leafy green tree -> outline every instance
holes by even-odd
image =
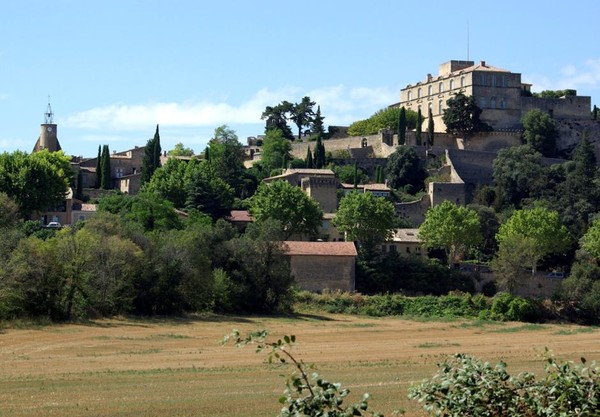
[[[578,320],[582,320],[588,323],[598,324],[600,315],[600,267],[598,266],[597,259],[592,260],[582,257],[573,264],[569,275],[561,284],[558,293],[561,300],[565,301],[572,306]]]
[[[527,270],[534,270],[537,260],[536,242],[533,238],[520,235],[512,235],[507,237],[499,247],[497,252],[490,265],[494,271],[495,279],[505,290],[514,295],[516,290],[531,277],[531,273]]]
[[[445,250],[447,258],[449,264],[459,262],[468,250],[481,242],[480,223],[479,219],[475,211],[462,206],[458,206],[447,200],[439,205],[429,209],[426,214],[425,220],[421,225],[419,229],[419,236],[424,242],[428,248],[440,248]]]
[[[523,136],[527,144],[544,156],[549,157],[555,156],[556,152],[556,142],[559,132],[556,124],[552,118],[546,113],[538,109],[532,109],[525,114],[521,121],[524,128]]]
[[[296,234],[303,234],[313,237],[317,235],[319,226],[321,225],[323,213],[317,202],[304,193],[299,187],[292,186],[286,181],[279,180],[272,183],[263,183],[259,186],[256,194],[252,197],[250,205],[250,212],[256,221],[260,223],[268,219],[273,219],[281,222],[281,227],[285,240]]]
[[[98,146],[98,151],[96,163],[96,169],[95,188],[97,189],[101,188],[102,174],[102,162],[101,145]]]
[[[398,120],[398,145],[404,145],[406,141],[407,119],[406,110],[404,106],[400,109]]]
[[[245,155],[243,146],[239,141],[236,132],[225,124],[216,128],[214,134],[214,138],[209,142],[210,164],[214,174],[222,179],[232,187],[237,197],[241,197],[246,189],[246,170],[244,166]]]
[[[354,164],[350,165],[337,165],[333,167],[333,171],[339,179],[341,183],[350,184],[354,184],[355,170],[356,168],[357,183],[367,182],[368,178],[364,171],[357,167],[355,168]]]
[[[284,161],[289,161],[291,158],[291,146],[288,140],[284,137],[282,132],[277,129],[269,129],[266,134],[261,151],[261,163],[267,172],[277,168],[281,168],[284,164]]]
[[[211,216],[215,220],[229,215],[234,203],[234,191],[228,183],[213,174],[205,162],[201,164],[198,168],[194,170],[194,174],[190,176],[186,186],[186,209],[189,210],[195,209]]]
[[[142,184],[149,182],[155,170],[161,166],[160,160],[161,150],[159,128],[157,124],[154,137],[151,139],[149,139],[144,149],[144,155],[142,163],[141,176],[140,182]]]
[[[20,222],[21,218],[19,211],[19,207],[17,203],[4,192],[0,192],[0,229],[11,228],[15,226]]]
[[[184,208],[187,200],[188,185],[197,170],[199,170],[201,162],[197,160],[193,160],[187,161],[170,157],[163,166],[156,170],[149,182],[142,186],[142,190],[158,194],[163,198],[170,201],[175,207],[180,209]]]
[[[538,189],[542,187],[546,180],[541,162],[542,155],[528,145],[520,146],[507,148],[500,150],[496,158],[493,162],[493,176],[497,191],[497,197],[501,206],[508,205],[513,205],[520,208],[522,200],[535,194]]]
[[[466,96],[462,91],[447,100],[447,108],[444,109],[442,118],[446,126],[447,132],[458,135],[467,135],[473,132],[491,130],[491,128],[480,120],[481,109],[476,105],[473,96]]]
[[[351,136],[361,136],[378,134],[380,130],[386,128],[393,129],[395,134],[397,132],[401,109],[397,108],[385,108],[380,110],[379,110],[367,119],[358,121],[351,124],[348,129],[348,134]],[[406,116],[406,129],[413,129],[416,125],[417,113],[411,110],[405,110]]]
[[[325,118],[321,114],[321,110],[319,105],[315,114],[313,118],[312,125],[312,134],[318,137],[323,137],[325,132],[324,131],[324,124],[323,122]]]
[[[385,169],[385,177],[388,178],[388,185],[394,189],[399,189],[408,186],[410,187],[409,192],[417,191],[423,188],[425,179],[427,175],[416,152],[413,148],[405,146],[398,146],[395,152],[388,157]]]
[[[182,144],[184,143],[178,142],[174,147],[174,148],[166,153],[170,156],[179,157],[190,157],[194,156],[194,152],[192,148],[186,147]]]
[[[396,224],[396,212],[393,204],[384,198],[378,197],[369,192],[363,193],[354,191],[341,199],[338,210],[332,222],[340,232],[345,233],[346,241],[359,241],[360,249],[366,253],[370,253],[377,245],[389,239]]]
[[[500,226],[498,233],[496,237],[500,248],[513,242],[510,238],[515,236],[532,239],[534,248],[532,264],[532,273],[535,273],[537,263],[546,255],[564,252],[570,248],[571,240],[567,229],[561,222],[557,212],[551,211],[542,207],[536,207],[531,209],[517,210],[511,216],[505,223]]]
[[[313,156],[309,145],[307,148],[307,154],[305,160],[305,167],[310,169],[314,167]]]
[[[63,202],[68,191],[73,174],[69,158],[62,151],[50,152],[46,149],[30,155],[20,151],[16,151],[10,154],[5,152],[0,155],[0,192],[4,192],[19,205],[19,209],[22,215],[28,215],[36,211],[45,211],[49,208],[54,207]]]
[[[101,188],[107,190],[112,188],[112,174],[110,160],[110,153],[108,145],[104,145],[102,150],[101,161]]]
[[[289,119],[292,120],[298,129],[298,141],[302,140],[301,139],[302,133],[302,127],[308,127],[312,124],[313,120],[314,114],[313,108],[316,102],[310,100],[310,97],[306,96],[298,103],[294,103],[290,110],[290,114]]]
[[[427,134],[428,140],[428,144],[429,146],[433,146],[434,142],[435,130],[434,122],[431,108],[429,108],[428,119],[428,126],[427,130],[428,136]]]
[[[422,142],[422,126],[423,118],[420,107],[419,108],[417,114],[417,118],[415,130],[415,137],[416,145],[420,147],[423,143]]]
[[[284,101],[275,106],[267,106],[261,116],[261,119],[266,120],[265,134],[268,134],[270,130],[280,130],[282,137],[288,140],[294,140],[294,136],[290,128],[287,123],[287,114],[291,112],[293,104],[287,101]]]
[[[597,261],[600,261],[600,219],[596,219],[592,224],[581,240],[581,247],[590,255]]]

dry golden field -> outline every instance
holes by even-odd
[[[600,329],[568,325],[505,323],[411,321],[394,318],[373,318],[339,315],[301,315],[295,318],[231,317],[212,316],[195,320],[141,320],[121,319],[101,320],[84,325],[78,324],[53,325],[26,329],[5,329],[0,332],[0,416],[58,416],[62,417],[81,416],[274,416],[280,408],[278,399],[283,390],[286,369],[265,363],[265,354],[255,354],[253,347],[239,348],[219,345],[220,340],[235,327],[243,332],[267,328],[274,337],[295,333],[299,343],[293,350],[304,362],[316,362],[320,375],[352,389],[351,401],[366,392],[371,393],[370,409],[390,415],[393,409],[405,408],[411,416],[421,415],[418,405],[405,399],[407,386],[433,374],[436,365],[444,356],[458,352],[468,352],[490,361],[506,360],[512,373],[528,370],[537,372],[543,369],[539,354],[548,346],[559,358],[600,360]]]

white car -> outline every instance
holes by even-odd
[[[55,221],[51,222],[50,222],[45,226],[48,228],[60,228],[62,227],[60,223]]]

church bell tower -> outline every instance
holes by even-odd
[[[41,132],[39,137],[34,147],[33,152],[40,151],[44,149],[48,149],[51,152],[61,151],[61,147],[57,135],[57,125],[53,121],[53,113],[51,107],[50,102],[48,102],[47,108],[44,114],[44,123],[40,125],[41,127]]]

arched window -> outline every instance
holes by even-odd
[[[429,85],[428,88],[428,95],[432,95],[432,85]]]
[[[444,91],[444,87],[443,82],[440,82],[439,85],[439,93],[442,93]]]
[[[461,76],[460,83],[461,88],[464,87],[465,79],[465,77],[463,76]]]
[[[421,89],[420,86],[417,90],[417,98],[421,98]]]
[[[452,90],[454,89],[454,80],[450,80],[449,89]]]
[[[438,105],[438,114],[442,114],[443,112],[443,100],[439,100]]]
[[[428,110],[432,112],[433,112],[433,107],[432,102],[429,102],[428,106]]]
[[[494,97],[492,97],[490,101],[490,107],[493,109],[497,108],[496,107],[496,98]]]
[[[500,98],[500,108],[502,109],[506,109],[506,102],[504,98]]]
[[[407,94],[407,99],[408,101],[412,100],[412,91],[408,91]]]

